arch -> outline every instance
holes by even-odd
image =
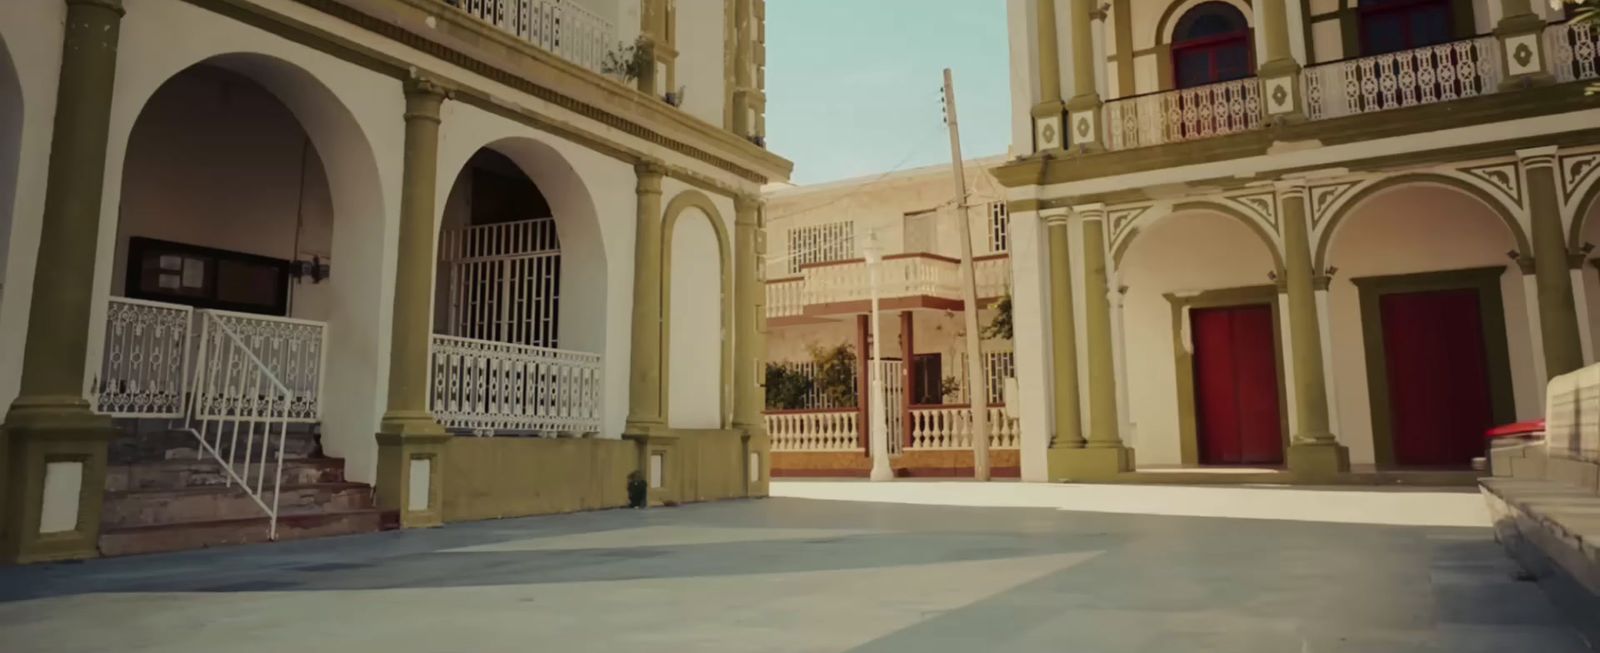
[[[1179,0],[1169,3],[1156,24],[1155,41],[1156,46],[1171,44],[1182,16],[1188,14],[1190,10],[1198,6],[1215,2],[1230,5],[1239,10],[1245,19],[1247,27],[1253,27],[1253,11],[1249,0]]]
[[[1376,197],[1390,190],[1410,185],[1429,185],[1445,187],[1464,193],[1482,203],[1500,219],[1511,233],[1517,251],[1521,257],[1533,257],[1533,250],[1513,209],[1489,192],[1459,178],[1439,173],[1412,173],[1386,178],[1372,183],[1357,191],[1327,219],[1326,225],[1321,228],[1315,248],[1314,269],[1319,270],[1326,269],[1330,247],[1338,229],[1345,218]]]
[[[1118,241],[1112,253],[1113,267],[1120,267],[1123,258],[1131,244],[1145,226],[1169,219],[1183,212],[1196,211],[1208,211],[1222,214],[1241,222],[1255,234],[1268,249],[1272,256],[1276,270],[1280,275],[1285,267],[1281,250],[1272,233],[1258,220],[1253,219],[1238,208],[1213,200],[1194,200],[1175,204],[1166,214],[1145,220],[1146,225],[1135,225],[1130,227],[1130,232]]]
[[[729,390],[732,376],[733,288],[731,246],[725,220],[708,195],[698,190],[681,191],[668,204],[663,214],[660,282],[662,299],[661,360],[660,378],[664,381],[670,380],[671,353],[672,263],[673,239],[679,219],[690,209],[697,209],[711,222],[718,248],[721,299],[720,303],[722,335],[720,339],[720,378],[724,381],[718,391],[718,414],[724,428],[727,424],[731,402]],[[661,405],[670,424],[670,383],[664,382],[662,387]]]
[[[491,141],[471,151],[491,150],[510,159],[539,190],[550,207],[562,253],[560,283],[561,308],[557,327],[562,348],[593,352],[604,352],[605,332],[598,326],[605,324],[608,275],[606,254],[599,221],[599,213],[589,186],[567,158],[551,144],[530,136],[508,136]],[[453,189],[453,182],[470,163],[470,156],[449,169],[455,173],[441,178],[446,185],[437,196],[438,207],[435,212],[435,234],[444,228],[445,205]]]
[[[392,240],[384,237],[392,214],[384,187],[382,169],[368,128],[352,109],[352,102],[376,104],[361,97],[369,88],[350,89],[324,80],[351,72],[336,66],[313,65],[323,54],[287,49],[275,54],[265,43],[252,50],[238,50],[236,43],[223,43],[222,30],[186,49],[174,49],[143,31],[125,29],[122,51],[126,57],[148,56],[150,64],[127,76],[119,74],[107,163],[108,197],[101,218],[102,245],[115,243],[120,201],[132,136],[155,94],[179,75],[198,66],[210,66],[232,72],[257,84],[288,110],[320,158],[327,183],[331,209],[330,234],[331,274],[326,284],[326,340],[322,403],[323,443],[329,455],[346,459],[348,473],[353,480],[370,481],[376,468],[376,453],[371,434],[377,430],[387,366],[394,264]],[[105,290],[112,276],[108,261],[97,269],[97,287]],[[96,366],[103,339],[96,335],[88,364]],[[389,78],[383,82],[399,97],[399,83]]]
[[[13,226],[22,142],[22,127],[25,107],[20,79],[15,66],[15,62],[4,39],[0,36],[0,282],[3,282],[9,257],[10,237]]]

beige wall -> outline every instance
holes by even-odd
[[[332,254],[332,203],[322,162],[294,115],[274,96],[250,79],[218,68],[198,67],[185,72],[160,88],[142,112],[131,137],[122,182],[122,204],[112,276],[112,294],[124,295],[128,238],[144,237],[290,260],[318,257],[327,262]],[[326,321],[329,286],[305,279],[291,284],[291,316]]]
[[[627,506],[626,476],[637,467],[637,452],[633,442],[604,439],[474,438],[458,437],[448,441],[442,478],[444,519],[448,522],[480,520]]]
[[[1137,450],[1139,464],[1177,464],[1181,462],[1172,307],[1165,295],[1270,284],[1274,262],[1268,246],[1246,226],[1234,218],[1207,210],[1175,213],[1135,236],[1124,256],[1119,272],[1121,281],[1129,287],[1124,306],[1124,332],[1131,431],[1123,436]]]
[[[719,428],[723,426],[723,393],[713,390],[722,388],[723,309],[721,247],[709,216],[699,209],[690,208],[680,215],[669,237],[671,261],[668,315],[669,339],[667,422],[673,428]]]
[[[1523,277],[1505,254],[1515,246],[1506,226],[1480,202],[1457,191],[1433,186],[1407,186],[1380,194],[1355,209],[1339,226],[1330,247],[1328,263],[1338,269],[1329,296],[1333,351],[1339,352],[1331,362],[1335,374],[1340,441],[1350,447],[1352,462],[1373,461],[1372,429],[1358,292],[1351,278],[1491,266],[1506,266],[1501,286],[1517,416],[1530,419],[1542,414],[1538,390],[1541,383],[1532,364],[1537,354],[1532,347]]]

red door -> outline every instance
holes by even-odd
[[[1494,425],[1478,293],[1472,289],[1390,294],[1380,298],[1380,305],[1391,414],[1391,431],[1395,464],[1407,466],[1468,466],[1474,456],[1481,455],[1481,433]]]
[[[1202,464],[1281,464],[1283,460],[1283,439],[1280,415],[1273,315],[1269,304],[1192,310],[1191,323],[1194,347],[1193,361],[1199,458]]]

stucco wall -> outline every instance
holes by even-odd
[[[1124,256],[1118,275],[1129,289],[1123,306],[1130,426],[1124,440],[1136,449],[1139,464],[1177,464],[1181,462],[1176,357],[1171,303],[1164,295],[1267,285],[1274,263],[1269,247],[1239,220],[1214,212],[1191,211],[1172,215],[1137,235]]]
[[[677,84],[684,89],[684,101],[681,108],[697,118],[713,125],[722,126],[725,106],[725,19],[725,3],[720,0],[689,0],[676,3],[677,34],[676,43],[679,52],[676,67]]]
[[[638,465],[636,448],[633,442],[610,439],[476,438],[460,437],[451,439],[446,448],[444,472],[442,476],[444,520],[448,522],[468,521],[619,507],[627,505],[626,478]]]

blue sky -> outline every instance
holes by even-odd
[[[939,91],[945,66],[954,69],[964,156],[968,159],[1004,153],[1009,143],[1009,69],[1005,9],[1003,0],[767,0],[767,141],[771,150],[795,162],[793,182],[815,183],[949,161],[948,137],[941,119]]]

